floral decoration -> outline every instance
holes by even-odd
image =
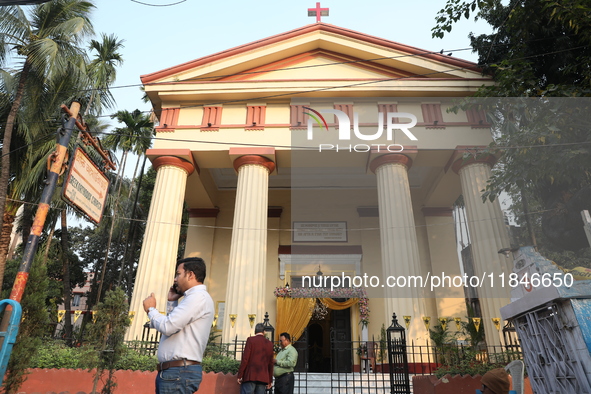
[[[367,295],[364,288],[340,288],[332,290],[325,288],[310,288],[298,287],[294,288],[290,287],[277,287],[274,292],[275,297],[292,298],[359,298],[358,303],[360,315],[360,323],[365,328],[369,323],[369,316],[370,312]]]

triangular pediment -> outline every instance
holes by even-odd
[[[307,80],[314,79],[318,80],[341,79],[387,79],[409,77],[410,73],[375,63],[370,60],[361,59],[321,49],[303,53],[274,62],[261,67],[250,69],[238,74],[217,79],[219,81],[257,81],[280,80]],[[311,70],[311,72],[302,72],[306,70]]]
[[[363,96],[375,95],[398,96],[464,96],[473,94],[482,84],[492,84],[492,78],[482,75],[482,70],[474,63],[449,56],[424,50],[324,23],[317,23],[207,56],[141,77],[148,95],[157,111],[163,102],[179,104],[220,100],[247,100],[251,102],[272,97],[287,97],[293,94]]]
[[[292,62],[301,66],[297,79],[307,77],[312,79],[323,73],[329,73],[338,78],[349,78],[347,71],[369,78],[382,78],[394,75],[433,78],[483,78],[477,65],[471,62],[367,35],[324,23],[318,23],[224,51],[160,71],[142,76],[143,83],[175,81],[250,80],[269,79],[269,75],[263,73],[247,76],[239,75],[257,70],[286,68]],[[325,66],[327,63],[348,62],[337,68]],[[284,79],[287,73],[274,72],[273,78]],[[294,77],[294,70],[290,70],[288,79]],[[306,73],[302,71],[305,65],[309,66]],[[323,72],[321,68],[333,70]]]

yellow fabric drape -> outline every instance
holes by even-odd
[[[292,338],[298,339],[307,326],[312,314],[315,302],[315,298],[301,298],[279,297],[277,299],[277,316],[276,339],[278,339],[279,335],[284,332],[289,333]]]
[[[358,303],[359,299],[357,298],[351,298],[346,301],[342,302],[338,302],[331,298],[322,298],[320,299],[329,309],[336,310],[341,310],[346,309]]]

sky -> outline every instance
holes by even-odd
[[[148,6],[129,0],[95,0],[96,8],[92,18],[96,33],[114,34],[125,41],[121,52],[124,62],[117,72],[117,79],[112,88],[117,104],[116,110],[150,110],[150,104],[141,102],[140,75],[151,73],[224,50],[314,23],[316,19],[307,15],[307,8],[315,8],[316,0],[294,0],[290,1],[266,0],[250,1],[228,0],[211,1],[187,0],[179,4],[170,6]],[[445,4],[446,0],[389,0],[326,0],[321,2],[321,7],[330,9],[330,16],[321,18],[324,22],[431,51],[453,52],[453,56],[476,62],[477,58],[470,50],[459,50],[469,48],[468,33],[489,33],[490,29],[485,22],[460,21],[444,39],[432,38],[431,33],[437,13]],[[145,4],[162,5],[176,3],[182,0],[142,0]]]

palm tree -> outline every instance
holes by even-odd
[[[153,130],[153,123],[150,118],[150,114],[145,114],[138,109],[131,112],[125,110],[119,111],[111,118],[116,118],[119,122],[125,124],[125,127],[116,128],[113,133],[105,137],[103,142],[105,147],[116,150],[122,150],[122,157],[120,162],[119,173],[117,179],[119,183],[113,186],[117,189],[113,211],[113,216],[102,271],[98,294],[101,294],[103,280],[107,267],[113,231],[116,225],[116,217],[118,209],[121,186],[129,152],[135,153],[141,156],[150,147]]]
[[[18,6],[3,6],[0,15],[0,63],[4,69],[10,56],[19,60],[22,65],[18,71],[18,82],[12,95],[12,103],[5,123],[3,139],[0,179],[0,220],[4,219],[4,211],[10,175],[10,157],[12,136],[28,85],[41,81],[57,80],[72,71],[72,60],[80,61],[84,55],[79,45],[85,37],[93,31],[89,16],[94,5],[90,1],[72,0],[55,0],[35,7],[27,14]]]
[[[117,52],[123,47],[123,40],[118,40],[114,34],[110,35],[101,34],[102,41],[91,40],[90,45],[90,49],[96,51],[95,56],[88,66],[88,75],[92,82],[92,92],[84,115],[89,113],[90,108],[93,107],[96,114],[101,114],[103,105],[110,107],[115,103],[111,93],[108,88],[116,80],[116,67],[124,63],[121,54]]]
[[[125,110],[119,111],[111,118],[116,118],[119,123],[125,124],[125,127],[116,128],[113,133],[104,138],[104,145],[108,148],[116,150],[123,150],[120,167],[120,174],[124,174],[127,157],[129,152],[135,153],[140,157],[151,145],[151,139],[153,130],[153,123],[150,119],[149,114],[145,114],[138,109],[131,112]]]

